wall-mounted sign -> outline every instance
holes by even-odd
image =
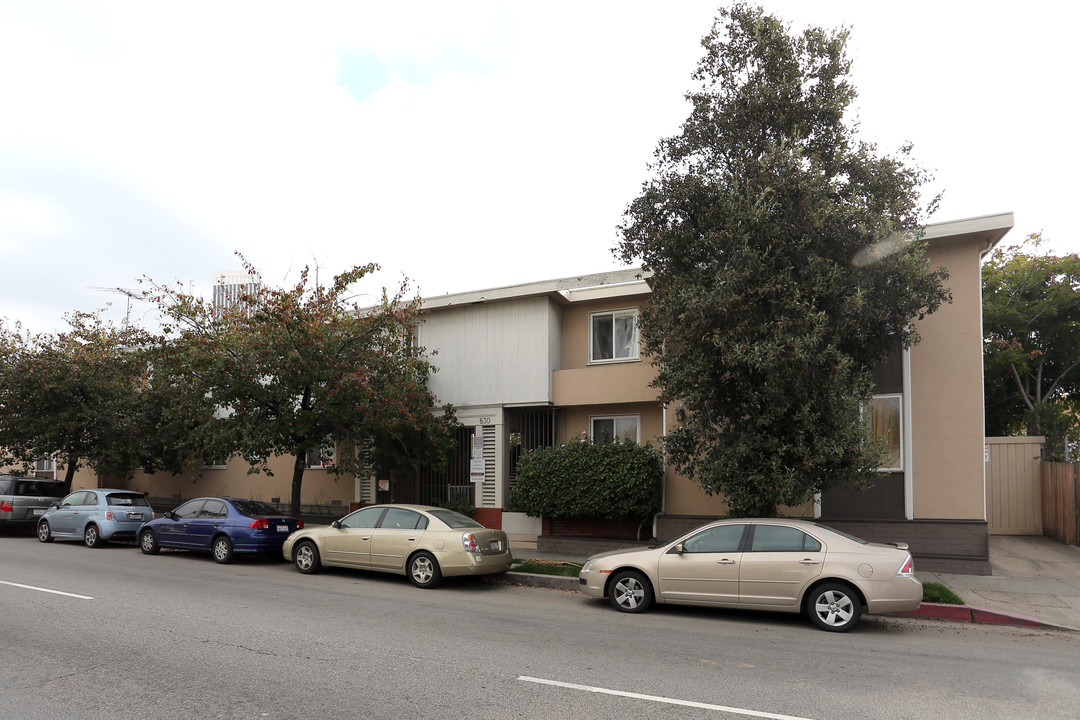
[[[470,462],[470,480],[473,482],[484,482],[486,478],[485,467],[485,463],[482,457],[478,458],[474,457]]]

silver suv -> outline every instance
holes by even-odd
[[[64,482],[57,480],[29,477],[19,477],[8,475],[0,475],[0,527],[33,526],[51,504],[64,495]]]

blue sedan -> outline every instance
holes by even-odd
[[[140,527],[138,535],[140,549],[146,554],[156,554],[162,548],[171,548],[210,552],[218,563],[229,563],[236,553],[272,553],[281,554],[284,541],[294,531],[303,528],[303,520],[282,514],[273,506],[261,501],[226,497],[204,497],[191,500]]]

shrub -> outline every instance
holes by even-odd
[[[642,520],[660,511],[664,468],[661,453],[653,447],[630,442],[592,443],[586,440],[575,440],[560,446],[535,449],[519,458],[517,469],[517,481],[511,491],[510,499],[514,507],[534,516],[544,515],[552,518],[589,517]]]

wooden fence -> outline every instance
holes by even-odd
[[[1045,462],[1041,464],[1042,520],[1044,534],[1066,544],[1080,544],[1080,463],[1053,463]]]

